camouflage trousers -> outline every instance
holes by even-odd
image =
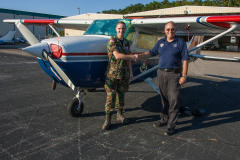
[[[108,113],[112,112],[115,108],[116,110],[123,109],[124,107],[124,100],[125,92],[129,91],[128,90],[129,84],[128,79],[122,79],[124,80],[118,79],[108,78],[107,76],[104,87],[106,91],[107,95],[107,97],[105,107],[105,112]]]

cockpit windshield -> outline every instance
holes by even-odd
[[[115,29],[116,27],[117,22],[121,21],[125,23],[127,29],[125,35],[125,39],[129,34],[130,33],[135,32],[135,28],[131,25],[131,20],[129,19],[107,19],[103,20],[95,20],[84,34],[85,35],[100,35],[115,36],[117,34]]]

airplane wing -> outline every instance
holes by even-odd
[[[12,23],[32,24],[43,25],[53,25],[59,28],[65,28],[74,29],[85,30],[90,26],[93,21],[94,20],[86,19],[66,19],[62,18],[64,19],[7,19],[3,20],[3,22]]]
[[[177,35],[186,35],[190,34],[195,35],[211,35],[215,37],[213,37],[205,41],[196,44],[190,48],[188,48],[189,53],[190,57],[199,58],[206,60],[210,60],[240,62],[239,58],[234,58],[214,57],[199,55],[200,53],[200,48],[208,43],[209,43],[218,39],[228,34],[240,34],[240,15],[229,15],[225,16],[211,16],[189,17],[180,17],[158,18],[135,19],[134,19],[131,24],[140,30],[152,31],[153,33],[164,34],[164,27],[167,22],[172,21],[175,23],[177,30]]]
[[[240,62],[240,58],[236,57],[233,58],[219,57],[200,55],[200,51],[201,47],[208,43],[216,40],[230,33],[240,34],[240,15],[229,15],[227,16],[213,16],[191,17],[182,17],[160,18],[156,18],[136,19],[132,20],[132,25],[140,30],[151,31],[152,33],[165,34],[164,31],[165,24],[170,21],[172,21],[175,23],[177,30],[177,35],[186,35],[190,34],[197,35],[212,35],[215,36],[203,42],[203,36],[199,36],[195,40],[195,42],[188,45],[189,56],[196,59],[197,58],[214,61],[221,61]],[[142,77],[151,72],[157,70],[158,66],[155,66],[136,76],[132,81]],[[153,86],[148,79],[147,82],[152,86]],[[152,87],[155,88],[157,87]]]
[[[240,23],[240,15],[231,15],[227,16],[211,16],[191,17],[181,17],[161,18],[154,18],[138,19],[134,19],[132,22],[133,26],[142,30],[146,30],[159,33],[164,33],[164,26],[167,22],[172,21],[175,23],[177,30],[177,34],[179,35],[183,34],[186,35],[187,33],[198,34],[210,34],[208,33],[214,34],[218,34],[230,28],[235,24],[239,25]],[[235,32],[240,33],[239,27]]]

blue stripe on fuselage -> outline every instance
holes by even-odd
[[[101,88],[104,86],[105,80],[105,74],[108,62],[106,61],[81,62],[63,62],[55,61],[64,72],[69,78],[76,87],[85,88]],[[53,79],[58,83],[59,83],[66,86],[68,85],[62,80],[57,77],[61,77],[58,74],[56,77],[56,73],[55,69],[50,69],[51,66],[47,60],[38,59],[38,61],[42,69]],[[140,74],[140,62],[134,63],[135,62],[132,63],[133,69],[133,75],[135,76],[139,74]],[[157,72],[153,72],[148,74],[134,82],[142,81],[148,77],[155,77]],[[157,64],[157,60],[147,60],[151,63],[147,63],[148,69],[149,69]]]
[[[107,65],[107,64],[106,60],[105,62],[73,62],[69,63],[63,62],[56,62],[59,66],[69,78],[76,87],[85,88],[96,88],[103,87],[105,80],[105,73]],[[42,69],[51,77],[57,82],[66,85],[63,80],[59,80],[59,79],[53,72],[50,68],[50,65],[48,61],[40,59],[38,59],[38,61]]]

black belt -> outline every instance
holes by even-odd
[[[166,72],[172,72],[177,73],[181,73],[181,69],[179,68],[159,68],[159,70]]]

